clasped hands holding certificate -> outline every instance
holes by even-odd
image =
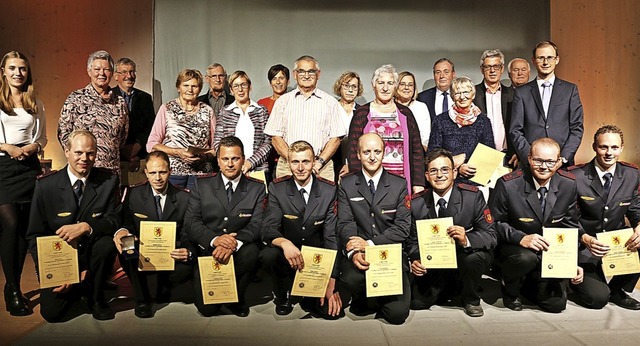
[[[585,233],[581,238],[582,243],[587,247],[594,256],[599,257],[604,257],[610,251],[610,247],[596,238]],[[625,246],[629,251],[636,252],[640,247],[640,225],[634,229],[633,235],[626,241]]]
[[[91,228],[88,223],[84,222],[74,224],[66,225],[61,226],[55,233],[63,240],[73,247],[73,248],[77,248],[78,240],[82,236],[91,232]],[[63,293],[69,291],[73,284],[64,284],[55,288],[51,291],[58,294]],[[88,271],[85,270],[80,273],[80,281],[84,281],[85,278]]]
[[[530,234],[523,237],[520,242],[520,246],[530,249],[537,252],[540,251],[548,251],[550,243],[542,236],[536,233],[537,234]],[[582,283],[584,276],[584,272],[582,267],[577,266],[577,275],[571,279],[571,283],[575,285]]]
[[[189,251],[185,248],[177,248],[170,253],[171,257],[172,258],[177,261],[183,262],[187,262],[189,257]],[[123,244],[121,239],[126,236],[131,235],[126,229],[119,229],[114,236],[114,242],[118,253],[122,254],[122,248]],[[138,239],[136,236],[135,238],[136,242]]]
[[[465,247],[468,245],[468,240],[466,236],[466,231],[464,227],[455,225],[447,227],[447,235],[456,241],[460,246]],[[422,264],[420,259],[416,260],[413,260],[411,264],[411,272],[416,276],[422,276],[426,274],[427,270]]]

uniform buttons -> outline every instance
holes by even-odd
[[[604,218],[603,222],[604,220],[604,222],[608,222],[608,218]]]
[[[546,129],[549,129],[550,126],[549,127],[547,124]]]
[[[609,210],[609,207],[607,206],[604,207],[605,210]]]
[[[225,232],[226,234],[227,230],[226,228],[222,230],[224,231],[222,232]]]
[[[302,241],[305,241],[305,238],[302,238]]]
[[[222,220],[227,221],[228,219],[228,217],[224,217],[224,219]]]
[[[373,223],[372,228],[376,228],[376,225],[374,224]]]
[[[302,230],[305,230],[307,228],[304,226],[303,225]]]
[[[372,217],[374,217],[374,213],[372,211],[371,216]]]

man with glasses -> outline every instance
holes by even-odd
[[[427,154],[425,159],[427,167],[426,177],[432,188],[424,190],[412,196],[411,203],[412,222],[410,236],[407,242],[407,251],[411,264],[411,271],[414,276],[411,305],[411,309],[428,309],[446,294],[450,297],[457,293],[457,288],[461,287],[464,312],[471,317],[479,317],[484,315],[478,292],[481,278],[483,273],[488,270],[492,260],[492,252],[497,243],[497,237],[492,216],[481,192],[477,187],[465,184],[453,185],[456,173],[453,167],[453,158],[450,152],[443,149],[435,149]],[[435,219],[436,218],[453,217],[453,225],[444,230],[455,241],[458,269],[428,269],[421,263],[417,232],[416,220]]]
[[[115,65],[115,74],[114,78],[118,85],[112,89],[114,93],[124,98],[129,114],[129,132],[124,146],[121,150],[121,186],[127,186],[131,184],[138,184],[146,179],[144,172],[145,164],[145,160],[140,159],[147,157],[146,145],[155,117],[155,113],[151,95],[134,87],[136,80],[136,63],[132,60],[126,57],[118,60]]]
[[[308,55],[304,55],[295,61],[294,78],[297,83],[297,87],[276,100],[273,110],[266,125],[264,132],[272,137],[272,143],[280,157],[276,168],[275,177],[277,178],[291,174],[288,162],[289,145],[298,140],[304,140],[313,146],[316,159],[313,168],[313,173],[328,180],[335,181],[332,157],[340,145],[340,138],[346,135],[346,129],[341,118],[340,106],[337,100],[331,95],[317,88],[317,84],[321,71],[316,59]]]
[[[558,313],[566,309],[567,295],[567,279],[541,278],[541,263],[542,251],[548,250],[550,244],[542,235],[542,227],[567,228],[579,228],[576,195],[576,183],[574,175],[558,169],[562,164],[560,157],[560,146],[551,138],[541,138],[533,141],[528,158],[529,168],[515,171],[500,178],[497,183],[494,192],[490,195],[489,204],[495,223],[498,234],[498,246],[496,250],[496,259],[502,270],[504,286],[503,291],[503,304],[511,310],[521,311],[523,307],[520,295],[537,305],[544,311]],[[571,280],[571,284],[579,284],[582,280],[582,269],[578,266],[577,275]]]
[[[214,111],[214,115],[217,117],[221,109],[231,104],[235,99],[233,95],[229,92],[229,88],[227,82],[227,75],[223,66],[219,63],[213,63],[207,67],[207,72],[205,78],[210,87],[209,91],[205,94],[198,97],[198,100],[212,107]]]
[[[501,83],[501,79],[504,69],[504,55],[499,49],[490,49],[483,52],[480,62],[480,68],[483,75],[483,81],[476,85],[476,93],[474,102],[489,119],[491,122],[495,145],[495,149],[506,153],[505,162],[508,166],[517,167],[518,161],[512,146],[506,135],[506,130],[509,126],[508,102],[513,99],[514,89],[508,87]]]
[[[553,139],[560,145],[562,165],[567,167],[573,164],[575,155],[583,135],[583,110],[577,87],[575,84],[556,78],[554,71],[560,60],[557,47],[553,42],[544,41],[537,44],[533,51],[532,63],[537,67],[538,75],[536,79],[517,89],[514,95],[509,133],[510,138],[520,161],[524,163],[530,150],[530,144],[538,138],[548,137]]]

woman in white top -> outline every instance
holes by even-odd
[[[408,107],[412,112],[417,123],[419,130],[422,144],[425,151],[429,142],[429,138],[431,130],[431,117],[427,105],[420,101],[416,100],[417,94],[418,94],[416,86],[415,77],[411,72],[405,71],[398,74],[399,80],[399,84],[396,90],[395,97],[397,102]]]
[[[333,89],[334,94],[339,97],[338,101],[341,106],[341,118],[343,121],[345,129],[348,129],[355,110],[359,105],[355,102],[356,98],[361,97],[364,91],[362,82],[359,76],[356,72],[346,71],[338,78],[334,84]],[[334,171],[337,172],[336,181],[338,181],[338,177],[348,173],[348,168],[345,164],[347,156],[347,136],[344,136],[341,141],[340,150],[336,152],[332,158],[334,165]]]
[[[0,248],[0,256],[6,281],[4,294],[7,311],[13,316],[22,316],[31,314],[27,299],[20,290],[20,279],[27,251],[26,233],[31,201],[37,176],[42,172],[37,154],[47,144],[44,108],[41,102],[36,99],[29,62],[26,56],[16,51],[12,51],[4,55],[0,64],[2,72],[0,83],[0,226],[1,233]]]

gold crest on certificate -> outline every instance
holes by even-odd
[[[502,166],[505,154],[503,152],[496,150],[481,143],[478,143],[471,156],[467,164],[476,168],[476,174],[470,180],[484,186],[488,184],[491,178],[498,167]]]
[[[302,246],[301,251],[304,262],[304,268],[296,272],[293,284],[291,291],[291,295],[296,296],[312,297],[319,298],[324,297],[331,275],[335,262],[337,251],[335,250],[306,246]]]
[[[543,236],[549,243],[549,249],[542,252],[542,267],[541,278],[573,278],[577,275],[578,251],[578,228],[549,228],[543,227]]]
[[[395,295],[399,295],[403,293],[402,271],[402,244],[390,244],[388,245],[378,245],[365,247],[365,259],[370,264],[369,269],[365,271],[366,287],[366,297],[373,297]]]
[[[638,252],[632,252],[628,250],[625,245],[628,240],[634,235],[634,230],[630,228],[620,230],[603,232],[596,234],[598,240],[610,247],[610,251],[602,259],[602,268],[605,276],[609,276],[640,273],[640,260]]]
[[[176,236],[176,222],[147,221],[140,221],[140,240],[139,251],[140,255],[139,266],[139,271],[155,271],[174,270],[175,260],[170,256],[171,252],[175,250]]]
[[[211,304],[234,303],[238,302],[238,298],[234,265],[233,254],[226,265],[215,260],[212,256],[198,257],[198,262],[202,292],[203,304]]]
[[[453,220],[451,216],[446,218],[419,220],[416,221],[418,240],[421,264],[428,269],[457,269],[457,262],[455,241],[447,233],[447,228],[453,225]]]
[[[56,234],[51,236],[45,236],[36,238],[37,251],[38,255],[38,268],[40,283],[40,288],[45,288],[56,287],[65,284],[72,284],[79,283],[79,270],[77,249],[74,248]]]

